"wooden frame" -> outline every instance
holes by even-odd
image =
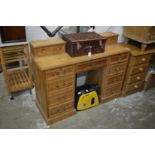
[[[30,57],[28,44],[24,44],[24,45],[11,46],[7,47],[2,47],[1,50],[0,55],[1,53],[1,61],[2,65],[3,73],[6,83],[8,91],[8,93],[11,97],[12,100],[13,98],[13,93],[19,91],[32,88],[32,77],[31,70]],[[7,67],[9,63],[10,64],[14,62],[19,62],[20,65],[17,67],[13,67],[9,68]]]

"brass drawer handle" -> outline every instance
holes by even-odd
[[[139,80],[142,78],[138,76],[137,75],[136,79]]]
[[[134,88],[138,88],[138,85],[134,85]]]
[[[139,71],[143,71],[143,70],[142,66],[140,69],[139,67]]]
[[[145,62],[147,60],[144,58],[142,58],[141,61]]]

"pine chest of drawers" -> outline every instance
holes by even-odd
[[[135,47],[132,45],[125,45],[125,46],[130,48],[131,52],[130,63],[129,61],[127,73],[125,79],[123,90],[123,94],[124,96],[129,94],[134,93],[143,89],[144,84],[146,75],[148,71],[149,62],[151,59],[153,55],[154,52],[155,54],[155,50],[151,50],[149,51],[143,52],[139,49]]]

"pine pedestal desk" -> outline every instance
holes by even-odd
[[[101,89],[99,97],[100,97],[100,103],[102,103],[115,98],[121,96],[122,94],[123,85],[128,63],[130,52],[129,54],[129,49],[118,44],[107,46],[104,53],[100,53],[89,56],[70,57],[65,51],[65,43],[61,39],[55,40],[48,39],[50,40],[31,42],[32,62],[36,93],[36,100],[37,105],[47,124],[51,124],[57,121],[65,118],[75,114],[76,112],[74,105],[74,99],[76,83],[76,75],[83,72],[87,72],[88,74],[87,82],[93,82],[99,85]]]

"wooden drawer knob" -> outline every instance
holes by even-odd
[[[134,88],[138,88],[138,85],[134,85]]]
[[[143,70],[142,66],[140,69],[139,67],[139,71],[143,71]]]
[[[138,76],[135,78],[138,80],[142,79]]]
[[[140,59],[144,62],[147,60],[144,58]]]

